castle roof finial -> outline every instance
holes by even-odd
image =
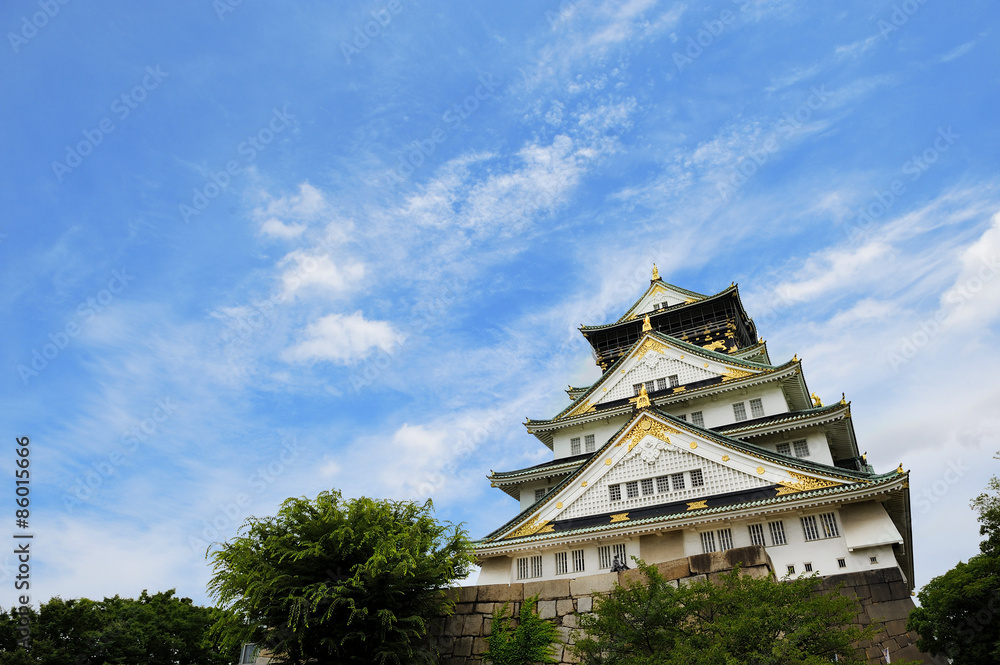
[[[642,332],[648,332],[652,330],[650,319],[648,314],[645,314],[644,320],[642,328]]]
[[[640,389],[639,394],[636,399],[636,408],[638,409],[649,408],[651,403],[649,398],[644,383]]]
[[[659,280],[660,276],[659,275],[658,269],[655,263],[653,263],[652,274],[651,281],[654,281]]]

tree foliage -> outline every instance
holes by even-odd
[[[638,566],[646,580],[633,580],[615,587],[608,596],[595,598],[594,612],[580,616],[581,632],[573,649],[585,665],[817,665],[832,662],[836,653],[839,663],[858,665],[868,662],[854,644],[875,634],[875,625],[862,628],[854,623],[858,609],[857,600],[835,593],[818,593],[819,577],[799,578],[780,582],[743,575],[737,569],[722,576],[716,584],[705,580],[677,588],[656,569],[639,561]]]
[[[462,528],[434,520],[431,503],[380,501],[367,498],[344,500],[336,490],[322,493],[316,499],[296,498],[285,500],[276,517],[251,518],[242,526],[239,536],[209,554],[215,570],[208,589],[221,606],[233,612],[215,627],[223,642],[234,649],[244,642],[255,642],[289,663],[355,663],[372,664],[433,662],[433,652],[426,639],[428,621],[454,606],[444,587],[468,574],[473,561],[469,540]]]
[[[210,635],[211,626],[223,615],[218,609],[196,606],[189,598],[177,599],[171,590],[150,595],[145,590],[138,599],[114,597],[98,601],[83,599],[63,600],[57,597],[27,613],[30,627],[31,649],[26,650],[18,645],[18,627],[21,614],[16,608],[0,615],[0,665],[230,665],[233,653],[225,654]]]
[[[980,533],[984,538],[980,545],[981,553],[929,582],[918,594],[921,606],[915,609],[909,617],[907,628],[919,632],[918,648],[933,654],[944,654],[956,665],[994,664],[1000,662],[1000,480],[995,475],[988,483],[987,490],[972,501],[972,507],[978,514]]]
[[[508,615],[509,603],[505,603],[493,612],[490,635],[486,639],[488,650],[483,656],[484,660],[495,665],[533,665],[537,663],[557,663],[555,656],[556,644],[560,638],[557,628],[551,621],[540,618],[535,610],[538,599],[537,595],[523,601],[521,605],[516,627],[511,627],[512,617]]]

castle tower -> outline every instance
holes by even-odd
[[[741,302],[736,284],[713,295],[700,294],[662,282],[655,268],[649,288],[617,322],[580,328],[593,349],[603,374],[592,386],[568,388],[570,405],[552,418],[526,421],[526,428],[554,453],[551,461],[527,468],[490,474],[489,481],[520,503],[517,515],[475,544],[481,567],[479,585],[557,579],[609,572],[617,559],[632,566],[632,556],[654,563],[752,545],[764,546],[778,575],[816,572],[822,576],[898,568],[911,590],[913,583],[908,475],[901,467],[877,474],[858,450],[849,403],[843,398],[825,406],[809,389],[798,356],[775,365]]]

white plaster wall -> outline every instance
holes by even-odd
[[[629,419],[628,414],[598,421],[584,425],[576,425],[564,428],[555,433],[553,439],[553,445],[554,459],[558,459],[571,456],[571,438],[579,437],[581,441],[581,453],[585,453],[585,436],[589,434],[595,434],[595,450],[604,445],[610,437],[616,433]]]

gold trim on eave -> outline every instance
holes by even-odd
[[[629,513],[625,512],[627,513],[613,514],[612,513],[610,521],[611,523],[627,521],[629,520]]]
[[[538,513],[507,537],[510,538],[516,538],[531,535],[538,533],[548,533],[554,531],[554,526],[548,521],[539,522],[538,519],[541,513]]]
[[[707,499],[705,500],[701,500],[687,503],[688,507],[687,510],[693,510],[707,508]]]
[[[842,485],[842,483],[817,478],[794,472],[789,470],[788,472],[795,480],[795,482],[783,481],[778,481],[779,486],[776,496],[781,496],[804,491],[834,487]]]

